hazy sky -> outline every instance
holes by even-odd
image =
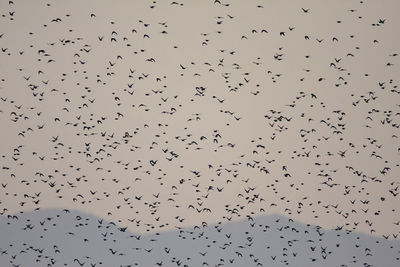
[[[1,1],[0,75],[1,165],[0,209],[5,215],[45,208],[75,209],[117,222],[135,232],[155,231],[199,224],[203,221],[217,222],[275,213],[333,230],[338,226],[372,235],[395,234],[399,232],[398,191],[399,180],[400,90],[397,86],[399,70],[399,1],[220,1],[186,1],[182,2],[148,1],[22,1]],[[133,218],[141,223],[130,223]]]

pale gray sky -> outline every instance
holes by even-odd
[[[239,220],[246,217],[277,213],[305,223],[317,224],[327,229],[343,228],[381,237],[399,233],[398,191],[399,179],[399,90],[398,85],[399,54],[399,1],[233,1],[217,3],[210,1],[185,1],[181,3],[140,1],[47,1],[13,1],[1,1],[0,54],[0,117],[2,128],[0,208],[6,215],[42,208],[74,209],[116,222],[134,232],[158,231],[196,225],[204,221],[211,223]],[[228,213],[233,208],[239,208],[238,215]],[[130,223],[133,217],[142,223]]]

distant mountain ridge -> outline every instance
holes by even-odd
[[[305,225],[279,215],[267,215],[229,223],[210,225],[203,223],[201,227],[184,228],[160,233],[142,234],[133,233],[126,228],[98,217],[78,211],[57,210],[56,209],[35,211],[18,215],[0,217],[0,266],[7,266],[294,266],[298,267],[317,266],[400,266],[400,242],[347,231],[333,230],[326,230],[314,225]]]

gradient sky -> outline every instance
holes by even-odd
[[[399,44],[398,31],[400,2],[392,1],[224,1],[220,4],[209,1],[186,1],[177,3],[150,1],[49,1],[1,2],[1,33],[0,74],[0,120],[2,127],[1,166],[0,209],[5,215],[45,208],[75,209],[117,222],[135,232],[156,231],[199,224],[204,220],[211,223],[267,214],[278,213],[306,223],[317,224],[327,229],[344,228],[378,236],[399,233],[399,198],[395,196],[400,181],[399,154],[400,95],[397,87],[399,70]],[[241,211],[236,215],[226,211],[235,207]],[[209,208],[211,212],[198,212],[189,205],[199,209]],[[140,224],[128,222],[133,218],[140,220]]]

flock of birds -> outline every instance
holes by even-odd
[[[180,1],[137,1],[117,4],[104,1],[0,1],[0,119],[2,124],[0,207],[0,266],[366,266],[400,266],[400,215],[399,211],[400,159],[400,89],[398,85],[400,43],[396,36],[399,20],[394,12],[400,5],[394,0],[382,5],[368,1],[349,1],[324,3],[305,1],[258,1],[246,3],[236,0]]]

